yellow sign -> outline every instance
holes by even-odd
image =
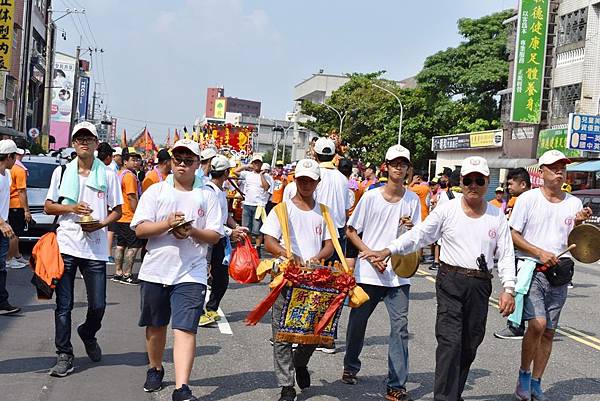
[[[487,131],[489,132],[472,133],[470,137],[470,141],[471,147],[489,147],[496,146],[502,143],[502,131],[498,132],[499,131]]]
[[[226,99],[216,99],[215,102],[215,108],[214,117],[217,118],[223,119],[225,118],[226,108]]]
[[[13,18],[15,5],[15,0],[0,0],[0,71],[7,71],[11,68],[14,27],[14,22]]]

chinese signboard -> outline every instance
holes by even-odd
[[[86,76],[82,76],[79,80],[79,94],[78,99],[79,103],[78,108],[78,118],[81,122],[81,120],[86,120],[87,118],[88,105],[89,89],[90,78]]]
[[[517,32],[517,38],[515,54],[513,86],[511,110],[511,122],[540,123],[544,72],[550,0],[520,0],[519,17]]]
[[[491,131],[486,131],[444,136],[436,136],[432,138],[432,151],[443,151],[478,148],[485,148],[502,147],[503,139],[503,130],[493,130]]]
[[[214,117],[216,118],[223,119],[225,118],[226,108],[226,99],[216,99],[215,102],[215,106]]]
[[[75,58],[61,53],[56,52],[53,71],[54,72],[52,86],[52,97],[50,129],[50,133],[55,139],[56,149],[69,146],[69,131],[71,119],[72,101],[74,86],[75,62]]]
[[[11,68],[14,27],[14,23],[13,19],[15,4],[15,0],[0,0],[0,70],[7,71]]]
[[[109,141],[111,144],[116,144],[117,132],[117,118],[115,118],[113,117],[111,121],[112,122],[110,130],[110,134]]]
[[[581,151],[570,149],[567,146],[567,129],[548,129],[540,131],[539,136],[536,157],[538,158],[547,151],[553,149],[561,151],[566,156],[570,158],[577,158],[582,157]]]
[[[568,132],[568,148],[593,152],[600,152],[600,116],[594,116],[570,113],[569,117]]]

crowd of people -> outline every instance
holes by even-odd
[[[494,265],[500,280],[499,310],[503,317],[511,316],[507,327],[495,333],[498,338],[523,337],[520,368],[515,367],[517,399],[547,401],[540,383],[551,353],[553,338],[569,284],[551,282],[546,273],[566,262],[556,256],[565,249],[569,232],[591,216],[591,210],[564,190],[568,160],[560,151],[550,150],[538,160],[545,184],[532,190],[528,172],[521,168],[508,171],[506,186],[497,187],[495,199],[485,201],[491,175],[485,158],[468,156],[456,170],[446,168],[433,178],[414,172],[410,151],[399,144],[389,148],[381,165],[354,163],[344,155],[344,144],[328,138],[316,139],[307,158],[288,165],[278,160],[273,168],[257,153],[245,164],[234,161],[210,147],[202,150],[197,142],[185,138],[158,153],[156,159],[143,166],[143,156],[133,148],[116,149],[99,141],[94,124],[78,123],[71,134],[76,157],[53,172],[44,211],[57,217],[57,241],[65,271],[56,284],[55,341],[57,360],[49,374],[64,378],[75,369],[71,334],[75,276],[79,270],[87,291],[88,307],[85,321],[76,328],[91,361],[101,361],[102,351],[96,337],[106,309],[107,264],[115,263],[114,283],[140,286],[140,326],[144,328],[149,365],[143,391],[152,392],[162,389],[164,376],[163,358],[169,322],[174,336],[173,356],[175,376],[174,401],[195,400],[188,385],[195,357],[197,329],[219,320],[218,308],[229,286],[228,264],[233,243],[250,238],[260,255],[294,260],[296,264],[347,259],[357,283],[370,300],[350,311],[345,337],[346,349],[340,373],[342,382],[352,386],[360,381],[361,357],[368,320],[381,301],[389,314],[390,329],[385,400],[411,400],[406,388],[409,375],[408,313],[410,301],[410,279],[400,277],[392,267],[401,255],[422,255],[436,273],[437,302],[434,400],[461,401],[468,374],[485,334]],[[26,168],[18,161],[26,151],[11,140],[1,140],[0,147],[0,314],[14,314],[20,310],[8,302],[6,266],[15,267],[25,264],[18,250],[18,236],[31,217],[26,198]],[[314,351],[335,352],[337,346],[295,345],[277,340],[285,288],[272,307],[274,373],[281,390],[280,401],[296,400],[296,383],[301,390],[312,385],[308,365]],[[236,188],[243,197],[241,225],[231,215],[226,192]],[[282,203],[288,221],[283,224],[275,208]],[[137,275],[133,268],[138,257],[143,261]],[[333,251],[339,243],[344,255]]]

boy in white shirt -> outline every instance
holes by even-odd
[[[391,262],[372,265],[368,260],[358,258],[354,272],[357,283],[369,296],[369,300],[360,307],[351,309],[347,328],[346,343],[347,348],[344,360],[343,383],[354,384],[358,381],[356,376],[361,367],[360,354],[362,350],[368,319],[380,301],[384,302],[388,311],[391,328],[388,357],[387,401],[410,400],[405,388],[408,375],[408,311],[410,280],[401,278],[394,272]],[[395,145],[388,149],[385,159],[389,174],[387,185],[367,192],[361,199],[348,222],[347,237],[360,252],[384,248],[397,237],[399,229],[411,227],[421,221],[421,210],[419,197],[413,192],[406,190],[403,184],[411,164],[409,150],[400,145]],[[411,222],[406,221],[407,216]]]
[[[188,385],[196,350],[196,335],[198,322],[203,310],[207,279],[207,246],[216,244],[223,234],[222,219],[218,201],[214,193],[203,189],[203,180],[194,175],[200,164],[200,151],[198,143],[186,139],[176,142],[173,148],[172,169],[173,174],[164,181],[151,186],[142,196],[130,225],[139,238],[148,238],[147,253],[140,269],[139,278],[142,282],[141,289],[141,313],[139,325],[146,328],[146,344],[150,366],[144,388],[146,392],[161,390],[164,373],[162,361],[166,340],[167,327],[171,318],[174,335],[173,357],[175,366],[175,389],[172,396],[173,401],[196,401]]]
[[[73,348],[71,342],[71,312],[73,307],[74,285],[75,277],[78,267],[82,275],[86,287],[88,302],[88,309],[85,322],[78,327],[77,331],[85,346],[86,352],[92,361],[97,362],[102,358],[101,350],[95,337],[100,328],[106,305],[106,263],[109,257],[106,227],[120,218],[123,201],[117,175],[102,162],[93,156],[98,144],[97,133],[94,125],[88,122],[81,122],[74,127],[72,138],[77,157],[64,168],[57,167],[52,176],[44,208],[46,214],[58,216],[57,242],[64,262],[64,274],[56,286],[55,343],[58,355],[56,364],[50,371],[51,376],[64,377],[73,371]],[[81,216],[91,215],[95,222],[88,224],[80,224]]]
[[[297,188],[297,194],[290,200],[285,202],[289,225],[291,248],[293,256],[297,263],[302,264],[310,260],[320,260],[329,258],[333,252],[333,244],[319,205],[315,200],[313,195],[319,182],[320,172],[317,162],[313,160],[305,159],[298,162],[295,173]],[[297,398],[294,386],[294,374],[301,390],[310,386],[310,376],[307,369],[307,365],[317,345],[299,345],[296,350],[292,350],[292,344],[284,342],[274,341],[273,348],[276,378],[280,387],[282,387],[280,401],[293,401]],[[268,216],[261,230],[265,237],[265,249],[275,257],[286,257],[286,252],[282,237],[282,229],[274,209]],[[289,289],[285,288],[280,294],[272,308],[272,327],[274,340],[279,329],[279,322],[286,294]]]

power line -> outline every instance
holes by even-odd
[[[168,122],[154,121],[149,120],[135,119],[122,116],[118,116],[114,115],[112,116],[124,120],[140,122],[150,124],[167,126],[176,127],[183,127],[188,125],[186,124]]]

